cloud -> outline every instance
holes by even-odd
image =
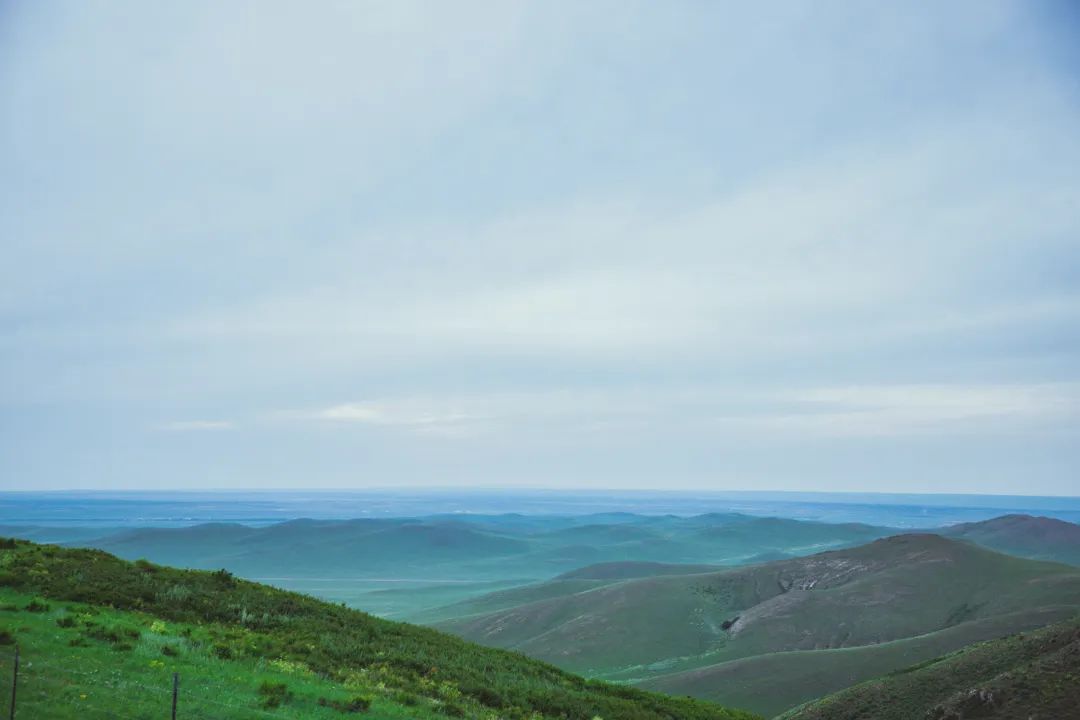
[[[790,398],[800,405],[801,412],[764,418],[761,425],[787,431],[803,431],[840,437],[980,434],[987,435],[1040,433],[1075,434],[1080,416],[1080,383],[1024,385],[891,385],[818,388],[794,393]]]
[[[226,438],[236,455],[229,482],[257,484],[272,472],[356,483],[356,468],[385,481],[432,476],[453,465],[420,452],[446,452],[466,474],[503,453],[498,478],[541,469],[558,478],[619,460],[645,484],[680,466],[705,479],[757,446],[765,449],[739,467],[749,479],[773,466],[799,483],[807,458],[827,448],[831,474],[858,482],[886,445],[904,469],[924,466],[914,448],[947,437],[954,470],[1008,452],[1015,468],[1043,462],[1044,488],[1071,487],[1078,451],[1053,444],[1080,425],[1074,407],[1080,352],[1080,110],[1065,25],[1023,2],[953,2],[918,7],[790,2],[762,14],[747,4],[622,2],[429,4],[405,2],[296,8],[213,3],[21,4],[0,21],[0,101],[20,111],[0,113],[0,236],[8,240],[0,270],[0,409],[6,422],[0,453],[31,477],[60,482],[107,455],[128,458],[132,479],[167,465],[186,483],[205,457],[178,457],[166,435],[139,436],[147,428],[195,432],[244,427]],[[37,469],[55,442],[71,446],[51,471]],[[223,419],[159,420],[200,415],[198,408],[222,408]]]
[[[174,421],[163,424],[160,428],[167,431],[184,432],[215,431],[230,430],[235,429],[235,425],[232,421],[222,420],[211,420],[202,419],[198,420],[190,420]]]
[[[878,347],[924,338],[1017,331],[1080,316],[1080,295],[1069,281],[1055,281],[1046,269],[1071,250],[1068,229],[1080,224],[1080,179],[1052,182],[1032,175],[1027,158],[1007,160],[1014,171],[972,182],[983,161],[971,150],[1001,142],[1001,126],[966,124],[912,140],[901,149],[860,144],[809,165],[762,177],[733,193],[673,210],[655,201],[606,198],[496,219],[479,225],[408,226],[381,240],[389,248],[411,248],[409,263],[390,250],[368,259],[374,238],[339,244],[317,261],[325,273],[310,287],[216,308],[180,319],[166,331],[179,341],[229,344],[255,342],[303,353],[309,364],[326,357],[368,368],[401,362],[443,362],[476,355],[572,358],[632,365],[640,361],[754,363],[807,352],[852,352],[855,345]]]
[[[410,401],[400,402],[360,402],[344,403],[308,413],[290,413],[290,416],[339,423],[353,423],[402,428],[419,433],[449,435],[466,434],[471,426],[484,419],[482,416],[449,410],[445,406],[433,407]]]
[[[777,390],[728,388],[712,386],[632,390],[545,391],[403,398],[340,404],[313,411],[293,411],[276,416],[290,420],[329,422],[459,437],[497,437],[525,442],[537,433],[572,441],[607,435],[657,433],[668,436],[684,433],[699,437],[710,434],[771,436],[778,440],[808,433],[831,437],[900,437],[933,433],[943,436],[982,434],[1021,435],[1033,432],[1075,432],[1080,416],[1080,383],[1051,384],[963,385],[892,384]]]

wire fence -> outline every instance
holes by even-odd
[[[60,663],[36,659],[32,653],[13,648],[0,654],[0,720],[159,720],[170,717],[185,720],[258,720],[284,717],[282,713],[225,701],[219,688],[204,684],[186,684],[182,674],[162,672],[160,683],[153,684],[133,680],[122,670],[104,672],[81,669],[74,663]]]

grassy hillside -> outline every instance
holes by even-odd
[[[660,576],[607,584],[595,589],[531,603],[495,613],[443,623],[439,626],[484,644],[516,649],[576,670],[604,675],[641,677],[772,652],[858,646],[914,636],[977,619],[1041,607],[1080,604],[1080,571],[1064,566],[1015,558],[934,535],[901,535],[854,548],[768,564],[697,575]]]
[[[495,591],[473,598],[409,615],[408,619],[413,622],[432,624],[500,611],[540,601],[581,593],[628,579],[670,575],[687,575],[719,570],[716,566],[675,564],[644,562],[614,562],[587,566],[558,576],[551,581]]]
[[[616,581],[610,580],[580,579],[557,579],[546,583],[532,584],[489,593],[474,598],[409,615],[409,621],[425,624],[433,624],[493,613],[512,608],[554,598],[559,598],[595,589]]]
[[[677,695],[688,695],[747,709],[771,716],[813,699],[962,648],[970,644],[1017,632],[1034,630],[1076,615],[1075,607],[1056,607],[1016,613],[968,622],[925,635],[872,645],[837,649],[782,652],[755,656],[679,673],[657,677],[640,683],[639,687]]]
[[[675,575],[698,574],[722,569],[712,565],[697,565],[651,562],[641,562],[625,561],[594,564],[559,575],[556,580],[580,579],[614,581],[627,579],[665,575]]]
[[[1080,525],[1051,518],[1014,514],[980,522],[960,524],[941,529],[939,533],[946,536],[970,541],[999,551],[1024,557],[1066,563],[1080,567]]]
[[[698,701],[668,697],[583,679],[523,656],[476,646],[429,629],[381,620],[354,610],[235,578],[226,572],[183,571],[142,562],[128,563],[102,552],[7,541],[0,543],[0,643],[18,642],[23,652],[24,685],[19,700],[36,709],[23,716],[61,718],[105,717],[121,708],[131,717],[161,716],[170,673],[182,673],[186,717],[247,718],[268,711],[295,718],[328,718],[369,705],[368,716],[384,718],[426,717],[623,719],[738,719],[752,716]]]
[[[1080,622],[1073,620],[1035,631],[973,645],[953,654],[899,671],[882,678],[861,684],[826,698],[811,702],[784,715],[784,720],[908,720],[912,718],[928,718],[932,720],[963,720],[970,717],[985,720],[1063,720],[1080,716]]]
[[[1037,626],[1071,615],[1080,605],[1080,571],[1066,566],[1021,559],[934,535],[904,535],[881,540],[860,547],[791,560],[697,575],[660,576],[609,583],[594,589],[533,602],[492,613],[442,623],[439,627],[492,646],[515,649],[579,672],[705,697],[737,697],[749,703],[762,691],[766,701],[747,707],[770,711],[813,697],[868,677],[860,670],[888,671],[969,642]],[[730,693],[716,686],[725,676],[741,683],[754,676],[753,665],[730,665],[756,657],[775,674],[765,676],[780,689],[772,693],[758,682],[754,692]],[[813,656],[826,664],[808,666],[809,655],[764,660],[771,653],[871,647],[924,635],[909,645],[865,654],[836,653]]]

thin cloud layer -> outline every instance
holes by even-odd
[[[1076,87],[1075,13],[1051,3],[963,2],[916,8],[793,2],[759,10],[697,3],[465,3],[447,9],[409,2],[311,7],[250,3],[12,5],[0,11],[0,236],[6,238],[0,272],[1,481],[12,487],[265,487],[448,484],[1073,493],[1080,357],[1080,93]]]

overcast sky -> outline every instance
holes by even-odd
[[[44,2],[0,0],[0,489],[103,488],[513,486],[973,492],[1080,495],[1080,8],[1069,0],[909,2],[578,2]]]

